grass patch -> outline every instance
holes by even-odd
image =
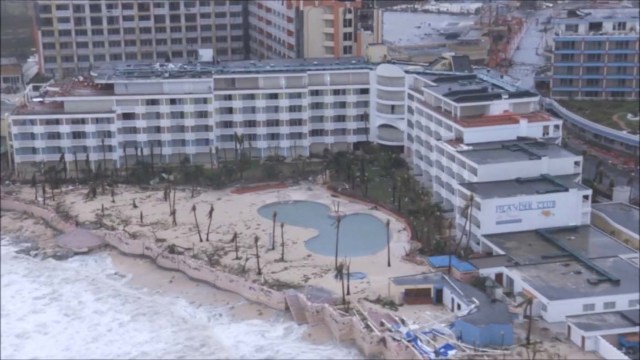
[[[557,100],[561,105],[571,111],[589,120],[608,127],[618,130],[625,130],[617,122],[613,120],[613,115],[620,114],[619,118],[625,125],[629,129],[637,133],[639,129],[639,122],[630,121],[626,119],[626,113],[632,113],[637,115],[640,111],[640,106],[637,101],[617,101],[595,100]]]

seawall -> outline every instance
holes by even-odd
[[[104,235],[104,240],[111,246],[128,255],[143,256],[153,260],[158,267],[182,272],[193,279],[200,280],[218,288],[238,294],[248,300],[282,311],[290,311],[286,298],[285,292],[274,290],[238,276],[210,267],[205,261],[191,257],[187,254],[170,254],[162,247],[157,245],[155,241],[148,239],[131,239],[124,231],[114,231]],[[394,340],[389,334],[381,334],[365,320],[355,315],[345,313],[327,304],[311,303],[303,293],[288,294],[298,297],[298,305],[303,312],[307,322],[311,324],[324,323],[337,341],[353,341],[364,356],[368,358],[379,357],[390,359],[423,359],[413,347],[406,342]],[[51,209],[7,198],[2,196],[1,208],[5,210],[18,211],[40,217],[59,230],[65,232],[73,230],[75,226],[64,221]]]

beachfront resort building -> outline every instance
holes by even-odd
[[[374,2],[359,0],[350,1],[256,0],[183,0],[177,1],[91,0],[36,0],[34,4],[36,41],[40,58],[40,71],[61,78],[82,74],[88,69],[108,63],[127,61],[158,62],[167,59],[178,63],[198,60],[198,49],[208,49],[218,61],[250,59],[361,56],[369,43],[381,43],[381,12],[373,7]]]
[[[639,42],[640,20],[637,8],[603,8],[583,9],[578,8],[563,10],[550,21],[553,27],[553,51],[551,89],[551,98],[638,99],[640,88],[640,73],[637,65],[639,61]]]

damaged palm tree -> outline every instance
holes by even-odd
[[[340,231],[341,217],[339,213],[336,216],[336,232],[335,251],[335,268],[337,271],[338,267],[338,256],[339,250],[338,252],[339,246],[339,237]]]
[[[34,189],[35,197],[35,201],[38,201],[38,191],[37,187],[36,174],[34,173],[32,174],[31,185]]]
[[[277,211],[273,211],[272,218],[272,245],[271,250],[275,250],[275,232],[277,215]]]
[[[111,202],[114,203],[115,203],[115,189],[113,188],[111,188]]]
[[[257,270],[257,275],[262,275],[262,273],[260,265],[260,257],[258,248],[259,238],[256,234],[254,237],[255,250],[256,252]]]
[[[346,262],[342,261],[336,265],[334,277],[337,280],[341,281],[342,299],[342,305],[346,304],[345,286],[344,279],[345,263]]]
[[[232,239],[232,240],[234,244],[235,256],[234,260],[240,260],[239,254],[238,241],[238,236],[237,232],[234,231],[234,233]]]
[[[196,226],[198,234],[199,240],[200,242],[204,242],[203,241],[197,218],[196,207],[196,206],[194,203],[191,209],[191,212],[193,212]]]
[[[285,252],[284,233],[284,223],[281,223],[281,259],[280,259],[283,263],[285,260]]]
[[[214,209],[214,207],[215,206],[211,205],[208,214],[208,221],[209,219],[207,230],[206,241],[209,242],[210,228],[211,226]]]

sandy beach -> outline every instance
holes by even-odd
[[[280,245],[278,241],[275,251],[268,251],[268,241],[273,223],[256,213],[258,208],[269,203],[293,200],[307,200],[319,202],[331,207],[334,201],[340,201],[340,210],[346,214],[363,213],[375,216],[383,222],[390,220],[392,268],[386,268],[387,249],[370,256],[351,258],[351,272],[366,272],[367,278],[363,281],[355,281],[351,283],[352,300],[365,297],[373,298],[387,295],[388,277],[411,274],[428,271],[427,267],[400,260],[410,246],[408,228],[403,222],[378,210],[371,210],[367,205],[332,197],[324,188],[314,185],[303,185],[281,190],[270,190],[239,195],[227,191],[197,190],[192,199],[190,189],[178,189],[176,196],[177,226],[172,226],[168,202],[164,202],[162,189],[147,191],[132,187],[117,187],[113,203],[109,194],[99,194],[95,200],[85,200],[86,189],[72,188],[64,190],[55,197],[79,223],[88,226],[100,220],[107,226],[126,231],[137,238],[156,239],[177,245],[197,254],[214,253],[219,265],[229,272],[260,282],[279,282],[299,287],[310,285],[324,287],[338,296],[341,292],[341,284],[334,279],[334,258],[310,253],[305,247],[304,241],[316,235],[316,230],[291,226],[285,226],[285,262],[280,262]],[[210,242],[200,244],[191,207],[196,206],[199,224],[205,238],[208,225],[207,213],[211,205],[215,207],[210,232]],[[253,239],[256,235],[260,238],[259,247],[263,276],[258,277]],[[26,201],[32,201],[34,189],[26,187],[14,187],[15,194]],[[246,260],[235,260],[234,245],[231,241],[234,232],[238,233],[239,256],[248,259],[245,271],[240,271]],[[103,218],[100,211],[103,205],[105,209]],[[279,237],[280,230],[278,225],[275,235]],[[139,222],[141,211],[143,215],[143,223]],[[109,230],[97,229],[99,234]]]
[[[349,298],[364,308],[381,310],[380,306],[363,300],[387,295],[388,277],[432,271],[427,266],[414,264],[401,259],[410,245],[409,234],[403,222],[378,210],[372,210],[366,205],[341,198],[337,199],[320,186],[306,185],[282,190],[270,190],[239,195],[226,191],[198,190],[192,199],[190,189],[178,190],[176,195],[177,225],[172,227],[168,203],[164,201],[161,189],[147,190],[131,187],[118,187],[113,203],[110,195],[101,194],[94,200],[85,200],[86,188],[68,188],[56,194],[56,200],[81,226],[94,227],[100,220],[104,226],[94,231],[103,235],[109,231],[105,227],[126,231],[139,240],[156,238],[186,248],[195,253],[216,252],[216,266],[256,283],[284,283],[288,286],[301,287],[312,285],[327,289],[339,298],[341,291],[340,283],[334,279],[333,258],[309,253],[303,242],[316,234],[315,230],[286,225],[285,229],[286,261],[279,263],[280,251],[267,251],[267,239],[273,222],[257,214],[257,209],[265,204],[293,200],[309,200],[319,202],[331,207],[333,201],[340,200],[340,210],[346,214],[361,213],[371,214],[383,221],[390,220],[392,268],[386,266],[386,249],[372,255],[352,259],[351,270],[367,273],[365,281],[351,281],[352,294]],[[192,280],[182,273],[158,268],[152,261],[145,258],[124,255],[117,250],[105,248],[118,272],[130,275],[129,285],[168,295],[182,298],[195,305],[224,308],[238,321],[258,319],[267,321],[290,315],[246,300],[236,294],[220,290],[204,283]],[[11,234],[18,238],[36,240],[42,248],[55,248],[55,232],[42,221],[17,212],[2,211],[2,234]],[[446,323],[455,317],[442,307],[431,305],[401,306],[396,313],[412,322],[427,323],[434,321]],[[569,357],[596,358],[595,354],[583,352],[565,341],[558,332],[534,328],[534,333],[546,334],[545,345],[549,352]],[[309,343],[322,344],[336,342],[325,324],[307,326],[303,336]],[[207,212],[212,203],[215,209],[212,220],[209,243],[200,243],[191,209],[195,203],[200,227],[204,233],[208,225]],[[5,192],[27,203],[33,203],[33,188],[21,186],[13,186]],[[238,232],[238,241],[241,257],[249,256],[244,273],[240,269],[245,260],[236,260],[231,239],[234,231]],[[253,239],[255,235],[260,237],[259,249],[264,276],[257,276]],[[514,358],[527,358],[523,349],[515,347],[507,357]],[[518,337],[522,337],[526,322],[518,322],[515,326]],[[105,216],[100,216],[103,204],[105,208]],[[139,217],[141,210],[144,216],[142,224]],[[135,199],[137,208],[132,207]]]

